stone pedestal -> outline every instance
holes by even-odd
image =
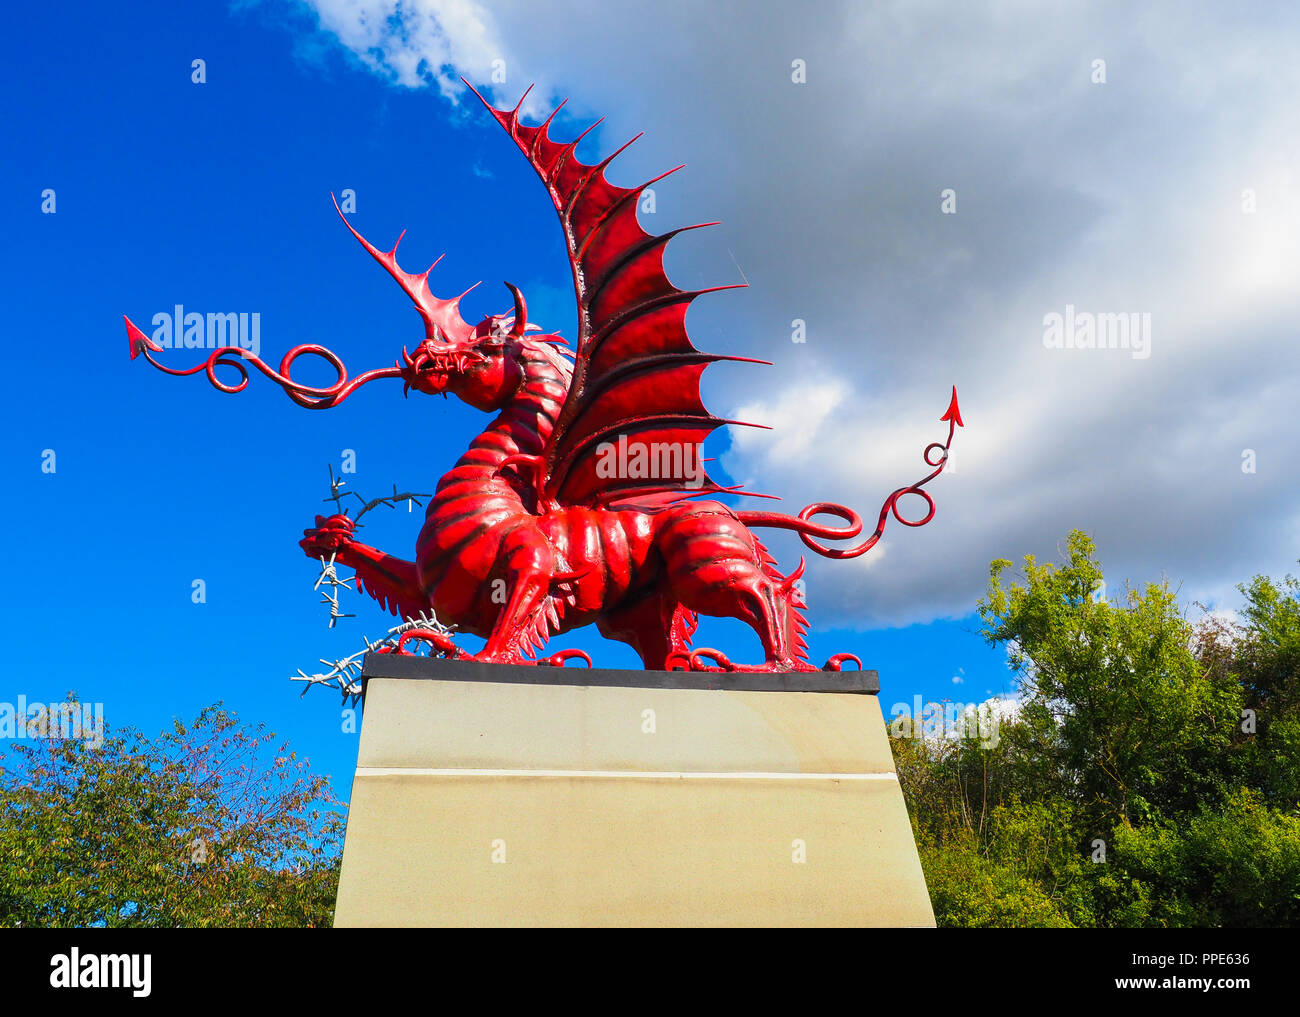
[[[801,675],[731,675],[513,667],[373,654],[366,662],[367,691],[336,912],[336,926],[727,926],[846,925],[933,926],[934,920],[878,704],[876,672]]]

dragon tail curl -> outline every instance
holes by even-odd
[[[840,504],[826,502],[810,504],[796,516],[762,511],[739,511],[735,514],[746,526],[778,528],[795,531],[807,547],[824,557],[840,560],[859,557],[874,547],[883,534],[888,518],[892,514],[901,524],[911,527],[924,526],[932,520],[936,512],[935,500],[923,487],[941,473],[947,464],[956,428],[964,426],[960,410],[955,385],[950,402],[940,421],[949,423],[949,431],[946,441],[930,443],[923,452],[923,460],[933,471],[918,481],[893,491],[882,504],[875,530],[864,542],[849,548],[829,548],[813,538],[828,540],[852,540],[863,531],[863,520],[857,512]],[[926,513],[921,519],[908,519],[898,510],[898,500],[908,494],[918,496],[926,502]],[[841,528],[810,522],[815,515],[832,515],[848,524]]]

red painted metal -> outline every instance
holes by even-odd
[[[657,237],[643,232],[636,215],[638,194],[661,177],[629,190],[610,184],[603,173],[614,155],[593,166],[576,158],[578,140],[559,144],[548,135],[555,112],[537,127],[519,122],[521,101],[511,112],[487,107],[536,170],[556,208],[569,254],[578,306],[579,333],[572,353],[563,339],[529,325],[523,295],[508,283],[515,311],[471,326],[460,317],[459,300],[434,297],[425,273],[408,274],[396,262],[397,245],[384,253],[344,224],[411,298],[425,325],[425,339],[393,365],[349,379],[341,360],[326,348],[309,343],[289,350],[277,371],[240,348],[215,349],[204,364],[178,371],[154,359],[161,348],[127,319],[130,352],[172,375],[204,373],[223,392],[239,392],[248,384],[247,362],[283,387],[296,404],[317,410],[337,405],[359,386],[378,378],[401,378],[406,391],[452,396],[496,416],[437,485],[410,562],[358,542],[348,515],[318,516],[299,544],[312,559],[330,556],[357,572],[358,585],[391,612],[408,618],[432,607],[439,619],[487,639],[478,660],[526,664],[552,635],[590,624],[635,648],[649,669],[809,671],[799,580],[805,564],[783,576],[752,528],[792,529],[815,552],[829,558],[856,558],[877,543],[891,514],[907,527],[925,525],[936,509],[924,486],[942,472],[960,415],[955,392],[942,420],[951,423],[947,440],[923,451],[932,473],[886,497],[873,534],[853,548],[829,548],[821,540],[852,540],[863,531],[857,512],[832,502],[809,505],[796,516],[734,509],[704,496],[741,491],[710,481],[697,458],[701,441],[727,421],[708,413],[700,398],[699,378],[709,363],[743,359],[701,353],[684,329],[687,307],[706,290],[682,291],[663,272],[663,248],[681,229]],[[717,650],[690,647],[699,614],[740,618],[760,635],[766,659],[759,665],[737,665]],[[291,366],[304,353],[322,357],[336,369],[337,381],[324,389],[292,381]],[[416,628],[401,641],[425,641],[443,654],[464,655],[445,635]],[[897,503],[907,493],[923,497],[929,510],[921,520],[903,517]],[[214,371],[223,364],[239,372],[238,383],[222,383]],[[541,662],[561,666],[582,651],[563,651]],[[838,517],[842,529],[811,521],[818,514]],[[838,654],[825,667],[837,670],[854,655]]]

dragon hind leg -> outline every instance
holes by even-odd
[[[698,502],[673,517],[661,530],[659,544],[666,562],[671,593],[685,608],[706,615],[738,618],[751,626],[761,640],[766,660],[758,666],[733,665],[719,654],[711,654],[729,669],[781,672],[818,670],[804,656],[796,607],[795,575],[787,579],[776,571],[769,556],[743,523],[723,507]]]

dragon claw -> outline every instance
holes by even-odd
[[[429,644],[443,654],[446,658],[463,660],[472,658],[457,646],[449,636],[432,630],[422,629],[411,629],[401,635],[397,647],[393,652],[400,654],[408,654],[405,648],[407,641],[418,640]]]
[[[693,671],[722,672],[737,670],[737,666],[732,663],[727,656],[720,651],[709,647],[701,647],[691,651],[686,658],[687,668]],[[717,666],[709,666],[700,662],[700,656],[708,657],[714,660]]]
[[[681,670],[691,670],[689,655],[689,651],[684,649],[674,649],[666,656],[664,664],[664,670],[670,671]]]
[[[304,530],[304,537],[298,544],[309,557],[316,558],[328,556],[338,551],[354,540],[355,521],[342,513],[327,517],[316,515],[314,526]]]
[[[568,659],[582,659],[589,670],[593,665],[592,658],[584,651],[579,649],[566,649],[557,652],[549,657],[536,660],[537,665],[564,668]]]
[[[746,665],[733,662],[721,651],[707,647],[700,647],[687,654],[677,651],[670,655],[668,661],[670,666],[677,661],[682,661],[688,669],[694,671],[717,672],[771,673],[814,672],[820,670],[804,661],[795,659],[781,660],[770,660],[758,665]],[[711,658],[715,663],[715,667],[702,663],[701,657]],[[843,657],[850,657],[853,655],[839,655]]]

